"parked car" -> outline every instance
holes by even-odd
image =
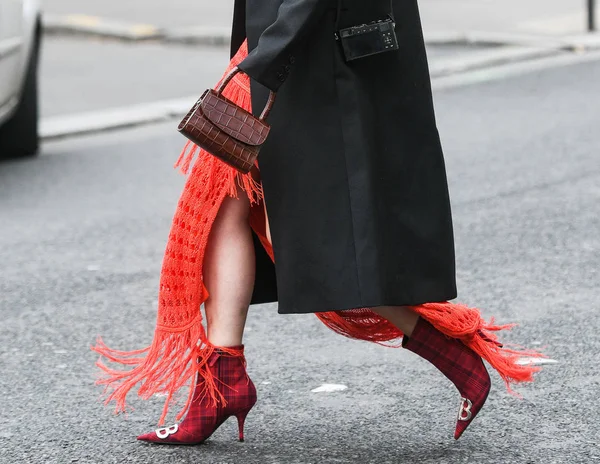
[[[41,0],[0,0],[0,158],[34,155],[38,149],[38,63],[41,39]]]

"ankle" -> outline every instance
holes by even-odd
[[[410,337],[412,334],[420,318],[419,315],[407,306],[382,306],[378,307],[370,308],[374,312],[387,320],[395,326],[405,335]]]
[[[411,337],[415,329],[421,318],[417,314],[413,313],[407,317],[404,324],[404,328],[403,332],[406,337]],[[412,315],[414,315],[417,317],[412,317]]]
[[[208,336],[208,343],[216,348],[235,349],[239,349],[239,347],[243,347],[243,343],[241,339],[233,338],[226,338],[212,337]]]
[[[231,345],[227,346],[223,345],[214,345],[214,347],[215,351],[221,354],[228,354],[232,356],[239,356],[243,355],[244,349],[244,345],[242,344],[238,344],[240,345]]]
[[[232,330],[211,330],[210,325],[207,336],[209,344],[216,347],[231,348],[237,347],[243,345],[242,333],[236,330],[234,334]]]

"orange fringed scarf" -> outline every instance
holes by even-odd
[[[94,350],[110,361],[129,366],[129,370],[112,370],[99,359],[98,364],[105,376],[98,381],[110,390],[106,402],[115,401],[117,412],[126,410],[126,395],[139,384],[138,395],[146,400],[157,394],[166,395],[166,400],[158,425],[163,424],[176,392],[185,387],[189,388],[186,402],[175,419],[181,419],[189,407],[192,398],[194,381],[198,376],[198,385],[204,385],[204,395],[216,403],[224,400],[219,394],[213,377],[205,366],[215,348],[208,341],[202,322],[201,305],[209,296],[203,282],[203,260],[211,227],[226,195],[237,196],[236,182],[244,189],[252,205],[250,223],[272,260],[273,251],[266,235],[265,214],[261,204],[262,188],[249,174],[242,175],[193,144],[188,143],[176,164],[188,178],[177,207],[167,245],[160,278],[159,301],[156,329],[151,346],[145,349],[127,352],[110,349],[99,338]],[[517,360],[522,356],[540,356],[538,352],[529,351],[523,352],[500,347],[494,332],[512,327],[507,325],[500,326],[483,321],[478,310],[461,305],[446,302],[419,305],[411,308],[446,335],[461,340],[490,364],[501,375],[510,391],[510,383],[533,381],[533,374],[540,368],[517,364]],[[403,335],[396,327],[368,309],[368,308],[315,314],[324,324],[339,334],[352,338],[397,347]],[[248,76],[238,74],[224,91],[225,96],[247,110],[251,109],[250,84]],[[227,71],[247,57],[247,43],[243,43]]]

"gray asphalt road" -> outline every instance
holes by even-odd
[[[224,72],[229,61],[229,49],[225,47],[201,47],[169,46],[153,43],[130,43],[107,40],[82,40],[78,38],[57,38],[47,37],[44,41],[41,70],[42,117],[78,112],[126,106],[134,104],[201,94],[206,87],[214,85]],[[190,106],[195,102],[191,100]]]
[[[38,159],[0,163],[0,317],[0,409],[4,421],[0,431],[0,463],[350,463],[587,463],[599,461],[597,418],[599,414],[598,333],[600,238],[600,176],[598,119],[600,62],[592,62],[486,83],[440,91],[436,96],[440,128],[446,152],[456,231],[460,300],[484,308],[485,315],[523,324],[505,337],[509,342],[540,347],[561,363],[547,367],[534,384],[520,388],[523,401],[507,395],[498,376],[486,407],[461,441],[454,443],[452,435],[458,399],[455,389],[432,367],[410,353],[344,339],[326,330],[313,316],[278,316],[274,305],[252,307],[246,340],[249,371],[259,389],[259,402],[247,420],[247,443],[235,443],[234,422],[226,423],[206,445],[189,448],[152,447],[135,442],[136,435],[153,427],[160,411],[161,399],[143,403],[131,398],[135,410],[126,417],[116,417],[96,401],[102,391],[93,385],[95,356],[87,349],[99,333],[111,345],[129,349],[149,344],[154,324],[159,269],[171,218],[184,179],[169,169],[183,142],[170,124],[47,144]],[[346,384],[349,390],[334,394],[309,393],[324,382]]]

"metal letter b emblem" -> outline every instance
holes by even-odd
[[[461,398],[461,403],[458,415],[458,421],[467,421],[471,420],[472,416],[472,403],[469,399],[465,398]]]
[[[177,432],[178,430],[178,424],[176,424],[171,427],[164,428],[158,429],[155,432],[158,438],[163,439],[164,439]]]

